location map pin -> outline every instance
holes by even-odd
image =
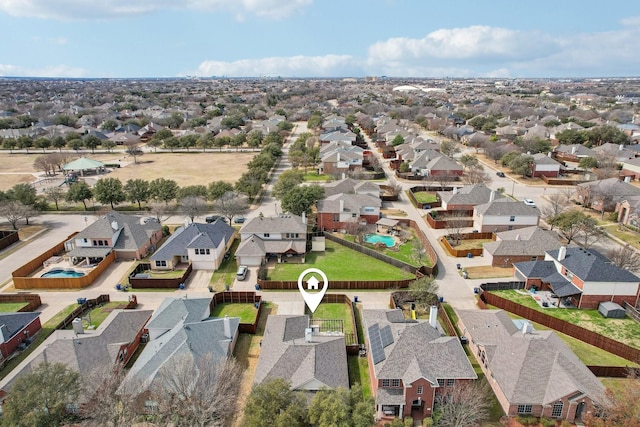
[[[310,268],[305,270],[299,275],[298,282],[298,287],[306,304],[313,314],[321,302],[328,288],[328,279],[324,272],[315,268]],[[317,273],[323,279],[323,285],[322,289],[319,289],[319,280],[313,274],[306,282],[306,291],[303,285],[305,276],[313,273]],[[307,290],[316,290],[319,292],[307,292]]]

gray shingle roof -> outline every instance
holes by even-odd
[[[497,233],[499,240],[482,245],[486,251],[494,256],[515,255],[543,256],[547,251],[559,248],[560,242],[556,233],[548,230],[544,230],[534,226],[535,227],[529,227]]]
[[[320,213],[336,213],[340,212],[340,201],[343,201],[343,212],[360,213],[360,210],[364,207],[381,207],[382,203],[380,198],[372,196],[368,194],[335,194],[317,202],[317,211]]]
[[[468,205],[476,205],[489,202],[492,190],[487,187],[483,184],[475,184],[475,185],[458,188],[455,193],[452,191],[441,191],[437,192],[441,199],[448,204],[453,205],[457,205],[461,204]],[[497,199],[504,197],[501,193],[495,192],[493,196]]]
[[[280,216],[270,217],[256,217],[247,222],[241,229],[241,233],[251,233],[255,234],[270,233],[306,233],[307,228],[301,217],[293,214],[285,214]]]
[[[99,239],[111,239],[117,230],[121,230],[116,242],[112,242],[115,250],[136,250],[146,245],[153,234],[161,229],[161,225],[156,221],[149,221],[145,224],[140,216],[123,214],[116,211],[110,211],[95,222],[91,224],[76,235],[74,239],[82,238]]]
[[[158,260],[167,260],[177,256],[187,256],[187,248],[214,248],[225,247],[234,234],[235,230],[224,221],[216,221],[210,224],[193,223],[186,227],[182,227],[175,231],[173,235],[149,258],[153,261]]]
[[[6,313],[0,314],[0,326],[6,326],[8,334],[8,336],[0,336],[0,342],[6,342],[17,333],[24,329],[27,325],[40,316],[40,312],[18,312],[16,313]]]
[[[613,264],[609,259],[594,249],[585,249],[578,247],[568,247],[565,258],[559,262],[575,275],[584,281],[599,282],[633,282],[640,283],[640,279],[634,274],[627,270],[622,269]],[[547,252],[555,259],[557,259],[559,250],[555,250]]]
[[[497,199],[492,202],[482,204],[474,206],[474,211],[480,215],[491,216],[510,216],[512,215],[519,216],[540,217],[540,210],[536,207],[527,205],[521,202],[510,201],[505,198],[502,199]]]
[[[553,331],[535,331],[530,334],[523,334],[510,320],[502,310],[459,310],[458,314],[470,338],[477,345],[486,349],[487,365],[498,386],[511,404],[550,404],[559,399],[577,392],[584,393],[596,402],[606,402],[605,388],[591,372],[559,338]]]
[[[268,317],[255,376],[254,383],[260,383],[266,379],[275,377],[282,378],[290,382],[293,389],[306,389],[314,380],[330,388],[349,387],[345,340],[343,336],[333,336],[313,335],[313,342],[305,342],[305,330],[309,324],[308,316],[272,315]]]
[[[156,310],[146,328],[150,330],[155,329],[159,331],[167,331],[172,328],[180,321],[184,321],[184,323],[193,323],[208,318],[210,314],[210,298],[165,298]]]

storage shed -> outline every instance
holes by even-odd
[[[624,318],[626,315],[625,309],[618,304],[613,302],[601,302],[598,307],[598,311],[603,317],[608,318]]]

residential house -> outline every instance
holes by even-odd
[[[430,322],[406,320],[400,309],[392,310],[363,310],[363,318],[372,391],[375,397],[376,419],[413,417],[414,420],[421,420],[432,415],[437,397],[448,393],[458,384],[476,380],[477,376],[458,338],[453,336],[444,336],[437,328],[437,315],[432,310]]]
[[[598,154],[593,150],[583,145],[579,144],[575,144],[569,145],[562,144],[554,148],[552,156],[560,161],[579,162],[583,158],[593,157],[594,159]]]
[[[584,249],[580,247],[570,247],[562,246],[558,249],[546,251],[544,260],[531,261],[514,264],[514,276],[519,280],[523,280],[527,289],[533,286],[543,290],[547,289],[552,291],[560,298],[565,299],[565,305],[572,305],[578,308],[597,308],[600,302],[609,301],[620,304],[626,302],[634,306],[638,304],[640,296],[640,278],[629,271],[618,267],[602,254],[594,249]]]
[[[107,372],[117,365],[124,366],[131,358],[139,346],[145,325],[152,315],[152,310],[124,310],[118,309],[112,311],[102,323],[95,329],[84,328],[80,319],[73,322],[73,329],[57,329],[23,361],[5,377],[0,382],[0,391],[9,392],[16,379],[22,375],[33,371],[42,363],[61,363],[85,376],[90,374],[97,370],[103,370]],[[82,401],[72,404],[76,409]]]
[[[381,193],[380,187],[376,184],[370,181],[360,181],[349,178],[345,178],[328,183],[324,185],[324,193],[325,197],[343,193],[348,194],[367,194],[375,197],[379,197]]]
[[[450,191],[438,191],[437,194],[442,202],[442,208],[445,210],[471,210],[474,206],[492,201],[504,197],[502,194],[490,189],[484,184],[473,184],[475,185],[460,187],[455,187]]]
[[[178,228],[150,258],[152,270],[170,270],[176,268],[179,263],[190,263],[194,270],[216,270],[222,262],[226,253],[230,249],[236,234],[235,229],[229,225],[221,218],[210,224],[194,223]]]
[[[119,388],[118,393],[122,395],[140,395],[138,402],[138,412],[150,412],[157,403],[154,399],[153,392],[155,386],[161,383],[163,373],[176,368],[187,361],[192,362],[199,368],[205,364],[207,369],[211,369],[220,363],[224,363],[232,353],[237,339],[240,318],[234,317],[214,318],[210,317],[210,298],[188,298],[165,298],[153,315],[146,326],[149,341],[132,366]]]
[[[544,176],[553,178],[557,178],[560,174],[561,169],[562,165],[551,157],[551,152],[548,156],[542,153],[538,153],[533,155],[533,162],[531,166],[531,173],[532,177],[537,177]]]
[[[320,230],[344,230],[351,224],[358,223],[375,224],[380,218],[380,210],[382,202],[379,196],[374,196],[367,194],[350,194],[340,193],[325,198],[317,202],[316,206],[317,214],[317,225]]]
[[[4,313],[0,314],[0,354],[2,361],[6,360],[24,341],[25,345],[30,343],[32,337],[41,329],[40,312],[18,312],[16,313]]]
[[[626,182],[622,181],[615,177],[606,179],[582,183],[577,185],[574,197],[578,202],[587,207],[603,212],[614,212],[618,203],[630,198],[640,196],[640,189]]]
[[[502,232],[494,233],[494,241],[483,244],[483,258],[494,267],[511,267],[513,263],[520,262],[533,261],[544,258],[546,251],[552,250],[558,248],[560,244],[557,233],[549,230],[544,230],[536,226],[532,226]]]
[[[320,134],[319,139],[321,144],[326,144],[334,142],[345,142],[353,144],[356,140],[356,134],[349,130],[340,128],[340,129],[333,130],[326,132]]]
[[[495,232],[522,228],[539,225],[540,212],[537,207],[527,205],[521,202],[512,201],[506,198],[502,198],[483,204],[474,207],[473,218],[473,227],[480,232]]]
[[[542,417],[573,422],[581,422],[584,416],[595,411],[596,406],[605,404],[607,400],[604,387],[594,375],[552,330],[534,330],[527,321],[511,319],[504,310],[458,310],[459,328],[469,341],[469,349],[478,361],[503,410],[510,416],[525,416]]]
[[[550,137],[550,133],[547,127],[543,125],[537,123],[533,126],[528,128],[525,133],[523,137],[524,140],[536,140],[534,139],[546,140]]]
[[[139,260],[145,257],[154,250],[156,245],[162,238],[162,229],[160,223],[154,219],[144,218],[140,216],[124,214],[116,211],[110,211],[96,220],[65,243],[65,250],[74,263],[85,261],[89,264],[96,264],[113,250],[118,260]]]
[[[415,175],[420,175],[426,177],[433,177],[444,176],[457,177],[462,176],[464,168],[460,164],[439,152],[429,149],[417,153],[414,159],[409,163],[410,169]]]
[[[599,154],[599,157],[607,157],[612,159],[618,162],[623,163],[628,160],[636,158],[638,152],[622,144],[615,144],[608,142],[594,148],[593,151]]]
[[[254,383],[259,384],[266,380],[274,378],[281,378],[290,383],[293,390],[312,392],[325,388],[334,389],[340,387],[349,388],[349,380],[345,339],[344,335],[340,335],[320,333],[318,328],[311,327],[309,315],[269,315],[267,320],[254,379]]]
[[[339,176],[350,172],[362,169],[364,156],[363,157],[362,149],[354,146],[355,148],[359,148],[359,151],[353,150],[338,149],[329,151],[328,153],[322,155],[320,164],[318,170],[319,174],[335,175]]]
[[[258,266],[273,258],[280,262],[286,261],[291,258],[304,262],[306,251],[306,242],[307,230],[306,217],[289,214],[283,214],[275,217],[258,217],[246,222],[240,231],[241,241],[235,255],[239,264],[250,266]]]
[[[618,216],[617,221],[622,224],[640,228],[640,195],[636,196],[629,197],[618,203],[616,207],[616,211],[618,212]]]
[[[622,162],[622,166],[621,175],[625,177],[630,177],[634,180],[640,180],[640,156],[635,158],[629,159]]]
[[[585,128],[574,122],[567,122],[549,129],[549,138],[552,140],[557,141],[557,135],[562,132],[566,130],[572,130],[579,131]]]

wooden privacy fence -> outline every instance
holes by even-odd
[[[12,273],[13,278],[22,278],[27,277],[42,267],[45,261],[54,256],[62,255],[64,252],[64,243],[78,233],[73,233],[67,237],[64,241],[58,243],[40,255],[32,259],[15,270]]]
[[[354,304],[349,297],[343,294],[325,294],[322,299],[321,303],[340,303],[345,304],[350,314],[351,320],[353,327],[353,334],[347,334],[343,332],[345,336],[346,350],[348,355],[359,355],[360,345],[358,340],[357,327],[354,310]],[[322,318],[317,320],[323,320]]]
[[[0,294],[0,303],[26,303],[25,306],[18,310],[18,312],[32,312],[38,309],[41,305],[41,299],[38,294],[22,293],[15,293],[13,294]]]
[[[240,323],[237,330],[241,333],[256,334],[258,323],[260,318],[263,304],[261,296],[252,291],[225,291],[216,293],[213,296],[210,303],[210,311],[213,311],[213,309],[216,305],[230,303],[243,303],[256,305],[258,311],[257,312],[255,320],[253,323]]]
[[[101,295],[94,299],[84,299],[84,301],[66,317],[57,325],[56,325],[55,329],[64,329],[71,324],[74,319],[78,317],[81,317],[84,312],[100,304],[110,302],[110,297],[106,294]]]
[[[498,296],[489,292],[481,291],[480,298],[486,303],[505,310],[527,319],[568,335],[579,340],[597,347],[631,361],[636,362],[640,360],[640,349],[637,349],[592,331],[540,312],[532,308],[526,307],[514,302]]]
[[[150,278],[135,277],[135,275],[144,271],[150,270],[150,264],[144,263],[140,263],[131,273],[128,279],[130,284],[133,288],[142,289],[156,288],[165,289],[176,289],[187,280],[192,271],[192,265],[189,264],[182,276],[170,278],[158,278],[148,277]]]
[[[442,244],[449,254],[455,257],[468,257],[469,253],[473,256],[481,256],[483,253],[483,248],[457,249],[451,245],[449,241],[450,235],[439,238]],[[486,232],[488,233],[465,233],[460,235],[460,241],[466,241],[476,239],[490,239],[494,238],[494,233]]]
[[[11,231],[0,230],[0,250],[10,246],[10,245],[19,241],[19,236],[18,232],[13,230]]]
[[[330,285],[331,289],[345,289],[349,290],[356,289],[382,289],[407,288],[411,282],[415,281],[415,277],[410,279],[383,281],[345,281],[331,280]],[[257,282],[261,289],[270,290],[291,290],[298,289],[298,285],[297,281],[275,281],[258,279]]]

